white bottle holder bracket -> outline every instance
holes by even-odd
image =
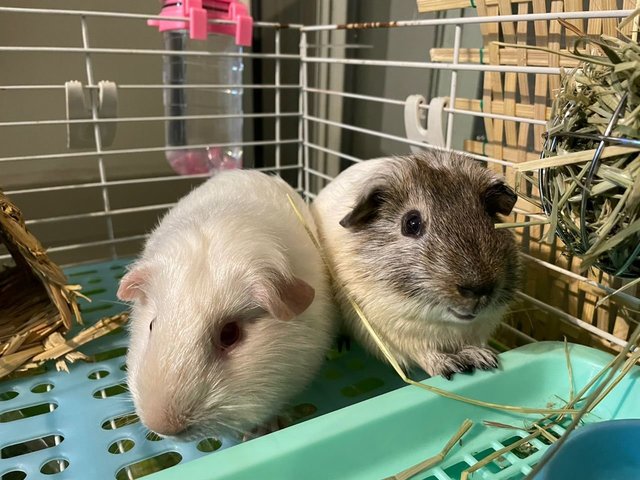
[[[426,124],[427,128],[423,128],[423,122],[425,117],[424,110],[419,107],[427,103],[425,98],[421,95],[408,95],[405,104],[404,115],[405,129],[406,135],[409,140],[426,143],[433,146],[441,148],[445,148],[445,140],[443,124],[443,119],[444,108],[448,103],[448,97],[437,97],[432,99],[429,103],[426,118]],[[421,147],[410,145],[412,153],[418,153],[422,151]]]
[[[92,120],[91,102],[87,102],[82,83],[77,81],[69,81],[65,83],[66,105],[66,120]],[[108,81],[101,81],[98,83],[97,116],[101,119],[116,118],[118,97],[116,83]],[[67,123],[67,149],[96,147],[94,124],[90,122]],[[111,145],[115,137],[117,122],[112,122],[99,123],[99,128],[102,147]]]

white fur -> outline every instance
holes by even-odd
[[[316,220],[324,250],[336,274],[338,298],[346,326],[350,333],[371,352],[384,360],[383,355],[346,298],[345,293],[357,302],[362,309],[375,330],[381,337],[396,359],[405,367],[419,366],[431,375],[448,374],[455,371],[464,371],[453,365],[467,362],[474,363],[482,369],[493,363],[488,356],[494,356],[484,347],[490,334],[496,327],[505,311],[504,307],[491,309],[481,314],[473,322],[459,321],[443,307],[426,305],[395,292],[377,281],[359,265],[355,247],[361,241],[339,223],[353,208],[362,192],[376,182],[380,174],[398,166],[392,158],[379,158],[353,165],[344,171],[321,191],[310,208]]]
[[[293,189],[282,180],[259,172],[243,170],[220,173],[184,197],[166,215],[151,235],[140,258],[131,269],[142,271],[145,280],[139,284],[145,296],[134,303],[131,324],[131,341],[127,359],[129,375],[128,380],[137,412],[143,423],[182,422],[191,426],[183,437],[190,438],[227,432],[243,433],[268,421],[288,400],[308,383],[322,362],[334,332],[332,307],[326,274],[319,255],[288,202],[286,194],[290,194],[311,227],[315,227],[307,206]],[[265,315],[248,325],[242,342],[225,357],[215,354],[212,342],[224,318],[233,312],[250,310],[255,307],[251,289],[254,284],[268,281],[266,271],[275,271],[288,278],[296,275],[315,289],[315,298],[310,307],[288,323]],[[154,318],[153,331],[148,326]]]

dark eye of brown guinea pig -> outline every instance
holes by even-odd
[[[404,236],[418,238],[424,234],[423,221],[420,212],[415,210],[411,210],[404,215],[402,219],[401,231]]]
[[[240,327],[237,322],[233,321],[225,324],[222,328],[220,332],[220,347],[225,351],[229,350],[240,340],[241,336],[241,331]]]

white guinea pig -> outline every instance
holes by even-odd
[[[497,367],[497,357],[485,346],[489,336],[501,319],[518,285],[520,261],[513,235],[507,230],[494,228],[500,214],[509,215],[516,201],[516,194],[494,174],[470,159],[448,153],[427,153],[420,155],[369,160],[348,168],[320,192],[312,207],[323,245],[341,286],[337,290],[347,327],[356,338],[378,356],[382,355],[344,295],[357,301],[374,328],[397,359],[406,367],[419,366],[431,375],[442,375],[449,379],[454,372]]]
[[[331,297],[325,269],[320,257],[288,201],[290,194],[311,228],[315,227],[307,206],[295,191],[281,179],[255,171],[237,170],[218,174],[183,198],[164,217],[148,239],[142,254],[122,279],[118,292],[119,299],[133,302],[130,330],[131,338],[127,357],[129,386],[137,413],[145,426],[158,434],[188,440],[214,435],[244,434],[269,422],[294,394],[306,386],[323,361],[334,331]]]

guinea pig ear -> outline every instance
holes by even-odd
[[[276,282],[277,284],[272,287],[268,287],[263,285],[258,286],[254,291],[257,303],[274,317],[283,321],[288,321],[303,313],[311,304],[315,296],[315,290],[307,283],[303,280],[297,277],[289,279],[282,278]]]
[[[358,229],[363,227],[373,221],[377,216],[380,208],[384,201],[384,192],[381,186],[375,186],[364,192],[358,199],[353,209],[339,222],[342,227],[349,229]]]
[[[144,300],[145,296],[144,291],[144,285],[146,284],[148,277],[148,269],[146,266],[138,265],[134,265],[121,279],[117,293],[118,300],[130,302],[137,300]]]
[[[507,185],[503,181],[499,181],[488,187],[484,194],[484,200],[486,211],[492,216],[498,213],[509,216],[518,198],[515,192]]]

